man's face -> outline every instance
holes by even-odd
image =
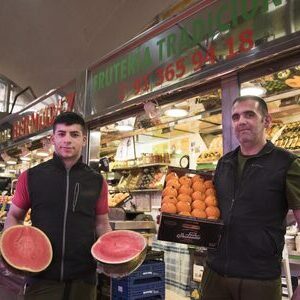
[[[86,137],[83,133],[81,125],[77,124],[70,125],[62,124],[57,124],[55,131],[53,134],[52,139],[53,146],[54,144],[56,154],[64,160],[77,160],[80,156],[82,151],[82,147],[86,145]]]
[[[246,100],[244,101],[235,103],[232,109],[232,124],[234,131],[236,137],[241,145],[246,144],[254,144],[264,139],[265,132],[265,128],[269,127],[270,121],[270,115],[264,116],[259,108],[259,102],[252,100]]]

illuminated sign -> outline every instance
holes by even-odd
[[[73,109],[75,97],[75,93],[71,93],[66,96],[58,100],[56,104],[51,104],[40,110],[36,112],[31,113],[22,117],[17,121],[13,123],[11,129],[6,129],[1,132],[0,136],[2,137],[1,142],[4,142],[11,139],[14,140],[25,137],[30,134],[36,133],[42,130],[50,127],[53,123],[55,118],[63,111],[70,111]]]
[[[247,52],[255,47],[255,41],[264,36],[267,29],[263,24],[267,13],[281,6],[285,8],[282,0],[222,0],[206,7],[193,17],[176,25],[132,50],[90,71],[89,86],[91,90],[90,99],[92,103],[91,108],[96,110],[105,104],[109,107],[117,101],[128,101],[139,95],[144,94],[179,81],[192,74],[200,71],[205,67],[234,57],[242,53]]]

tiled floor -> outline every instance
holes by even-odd
[[[184,297],[170,290],[166,289],[166,295],[165,300],[184,300],[189,299],[191,298],[185,297]]]
[[[166,289],[166,295],[165,300],[186,300],[191,298],[188,297],[184,297],[170,290]],[[282,300],[289,300],[289,298],[284,296],[283,295]],[[296,299],[299,300],[300,300],[300,299]]]

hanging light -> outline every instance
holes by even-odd
[[[48,157],[50,153],[49,152],[49,151],[42,149],[40,149],[36,151],[36,156],[44,158],[44,157]]]
[[[164,116],[165,114],[166,116],[175,118],[184,117],[188,115],[188,111],[184,109],[180,108],[177,108],[174,106],[168,109],[164,112]]]
[[[16,165],[17,164],[17,160],[13,159],[14,158],[10,158],[5,162],[9,165]]]
[[[243,96],[251,95],[260,97],[261,96],[265,95],[266,91],[267,90],[259,85],[251,85],[253,86],[248,86],[242,87],[240,91],[240,95]]]
[[[29,156],[21,156],[20,159],[22,161],[27,162],[31,161],[31,157]]]

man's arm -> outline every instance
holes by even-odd
[[[26,214],[26,210],[24,210],[18,207],[12,203],[8,212],[7,218],[6,218],[4,226],[4,229],[6,229],[10,227],[15,225],[22,224],[24,220]]]
[[[101,214],[96,216],[96,229],[97,237],[99,237],[105,233],[111,231],[112,229],[109,222],[108,214],[107,213],[105,214]]]

